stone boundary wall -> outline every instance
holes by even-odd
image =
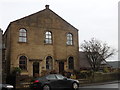
[[[120,74],[120,72],[116,72],[112,73],[95,73],[94,77],[90,77],[85,79],[79,79],[81,85],[82,83],[83,85],[86,84],[97,83],[102,83],[107,82],[111,81],[109,82],[113,81],[117,81],[120,80],[120,76],[119,78]]]

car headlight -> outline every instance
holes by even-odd
[[[13,88],[13,86],[9,85],[10,86],[5,86],[8,88]]]

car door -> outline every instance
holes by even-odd
[[[56,75],[56,76],[58,80],[57,82],[58,82],[60,88],[66,88],[70,87],[70,83],[72,83],[68,80],[67,79],[67,78],[61,75]]]
[[[47,83],[53,88],[57,88],[60,87],[58,83],[58,80],[54,74],[50,75],[49,75],[45,78],[47,79]]]

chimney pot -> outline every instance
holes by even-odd
[[[49,5],[44,6],[47,8],[45,9],[49,9]]]

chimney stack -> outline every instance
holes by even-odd
[[[44,6],[47,8],[45,9],[49,9],[49,5]]]

